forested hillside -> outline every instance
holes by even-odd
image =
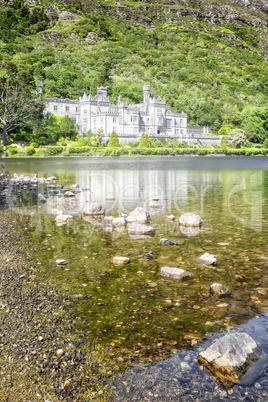
[[[112,101],[116,102],[119,94],[128,102],[134,103],[142,101],[142,85],[150,84],[152,93],[166,98],[173,110],[187,112],[189,124],[210,125],[215,133],[222,128],[241,127],[254,142],[262,142],[267,137],[268,123],[268,5],[268,1],[194,0],[149,0],[145,1],[107,0],[66,0],[51,2],[47,0],[20,0],[8,1],[0,0],[0,58],[2,83],[8,74],[30,90],[43,81],[43,97],[63,97],[76,98],[85,92],[95,94],[97,86],[106,85]]]

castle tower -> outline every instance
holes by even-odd
[[[144,85],[143,88],[143,103],[147,103],[149,101],[150,95],[150,85]]]

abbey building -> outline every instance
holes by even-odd
[[[166,105],[166,100],[159,97],[155,98],[150,93],[150,86],[146,84],[143,88],[143,103],[134,105],[123,102],[121,96],[118,97],[118,103],[115,105],[111,104],[110,99],[107,95],[107,87],[99,87],[95,96],[85,94],[77,100],[53,98],[47,99],[47,104],[46,111],[62,117],[68,115],[77,125],[81,134],[85,134],[90,129],[95,135],[98,129],[102,129],[104,133],[104,137],[109,137],[112,131],[116,131],[121,142],[125,142],[139,139],[144,131],[149,134],[150,138],[173,138],[186,137],[187,133],[187,115],[184,113],[175,113],[171,111],[170,107]]]
[[[106,87],[98,87],[96,96],[85,94],[77,100],[54,98],[47,99],[47,103],[45,111],[61,117],[68,116],[72,119],[79,129],[80,134],[85,135],[89,129],[95,135],[98,129],[103,129],[103,141],[108,142],[112,131],[117,132],[120,143],[139,140],[143,132],[147,133],[151,139],[175,139],[179,141],[206,143],[215,143],[219,141],[219,138],[205,137],[209,132],[209,127],[201,127],[187,126],[187,116],[184,112],[178,113],[172,112],[170,106],[166,106],[166,100],[159,97],[153,97],[150,92],[150,85],[143,85],[143,103],[139,104],[129,104],[123,101],[121,96],[118,97],[118,103],[115,105],[110,102]]]

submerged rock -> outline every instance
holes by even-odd
[[[212,267],[216,267],[217,265],[217,261],[215,256],[211,254],[207,253],[206,253],[201,256],[197,258],[196,257],[196,261],[198,261],[205,265],[206,266]]]
[[[129,263],[130,263],[130,259],[127,257],[116,256],[112,258],[111,262],[116,265],[125,265]]]
[[[97,202],[93,202],[91,203],[83,209],[83,213],[86,215],[103,215],[105,214],[105,210],[102,205]]]
[[[69,220],[73,219],[73,216],[71,215],[60,213],[56,215],[55,222],[58,223],[65,223]]]
[[[151,202],[150,200],[149,207],[150,208],[162,208],[162,207],[161,203],[157,200],[152,200]]]
[[[204,351],[199,354],[198,358],[199,362],[207,368],[215,379],[227,388],[230,388],[237,383],[254,361],[260,357],[261,351],[256,342],[246,333],[229,333],[217,341]]]
[[[163,239],[160,239],[159,243],[160,245],[169,246],[171,245],[176,246],[180,244],[180,242],[170,239],[165,238],[161,238]]]
[[[185,213],[180,216],[179,221],[180,225],[188,227],[189,226],[196,227],[200,227],[202,224],[202,220],[200,216],[196,214],[192,213]]]
[[[162,267],[161,270],[160,275],[165,278],[176,280],[182,280],[184,279],[193,277],[193,274],[180,268],[172,267],[164,266],[166,267]]]
[[[193,227],[189,226],[189,227],[179,225],[180,232],[184,235],[185,235],[189,237],[197,236],[199,235],[201,231],[200,227]]]
[[[172,214],[167,216],[166,215],[166,219],[170,221],[174,221],[175,220],[175,216]]]
[[[228,288],[223,285],[218,283],[215,283],[210,286],[210,292],[215,295],[220,296],[224,294],[228,291]]]
[[[143,224],[151,222],[150,221],[150,214],[148,211],[141,207],[137,207],[136,209],[131,212],[130,213],[127,217],[126,219],[128,223],[130,223],[134,222]]]
[[[155,235],[155,231],[153,227],[151,226],[139,223],[134,222],[130,224],[128,228],[128,234],[133,235],[142,235],[153,236]]]

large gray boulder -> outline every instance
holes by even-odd
[[[142,235],[153,236],[155,235],[155,231],[153,227],[151,226],[139,223],[134,222],[130,224],[128,228],[128,234],[131,235]]]
[[[199,362],[207,368],[215,379],[227,388],[230,388],[237,383],[254,361],[260,357],[261,351],[256,342],[246,333],[228,333],[214,343],[204,351],[199,354],[198,358]]]
[[[178,280],[182,280],[188,278],[192,278],[193,276],[193,274],[185,270],[179,268],[166,266],[161,268],[160,275],[165,278],[169,279]]]
[[[105,214],[105,210],[102,205],[97,202],[93,202],[91,203],[83,209],[83,213],[86,215],[96,216],[99,215],[103,215]]]
[[[200,216],[196,214],[192,213],[184,213],[186,214],[182,214],[179,219],[179,223],[180,225],[188,227],[188,226],[195,227],[200,227],[202,224],[202,220]]]
[[[148,211],[141,207],[137,207],[136,209],[131,212],[130,213],[127,217],[126,219],[128,223],[136,222],[139,223],[143,224],[151,222],[150,221],[150,214]]]

